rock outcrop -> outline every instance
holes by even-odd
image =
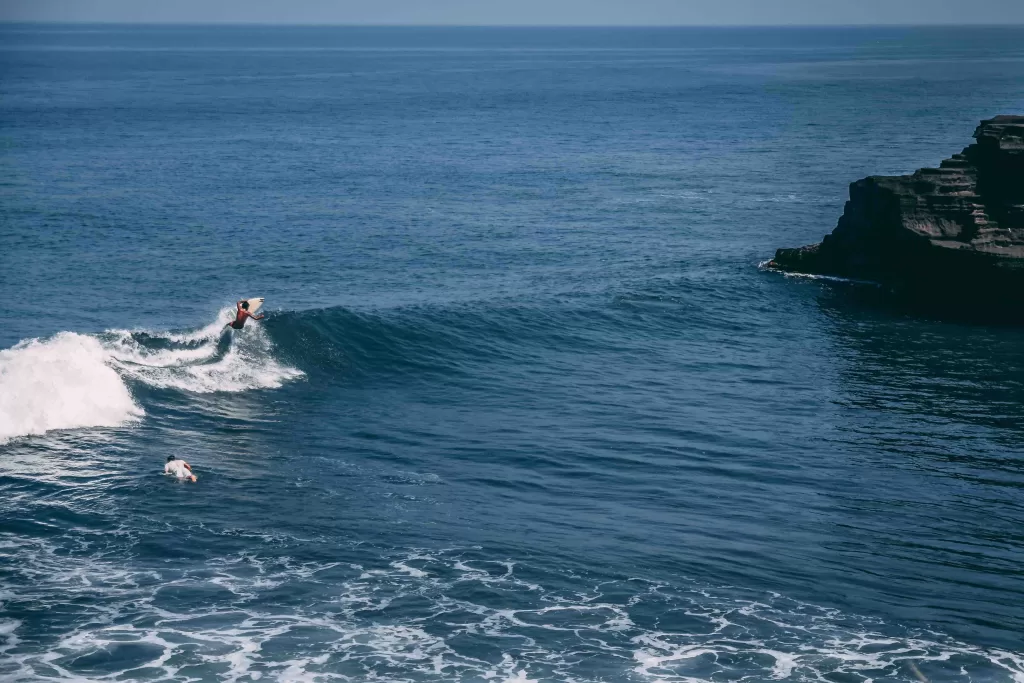
[[[983,121],[973,134],[977,141],[934,168],[921,169],[911,175],[894,177],[873,176],[852,183],[850,198],[835,230],[817,245],[778,250],[769,267],[778,270],[873,280],[902,293],[965,305],[1004,310],[1019,318],[1024,316],[1024,116],[1001,116]]]

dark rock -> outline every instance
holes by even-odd
[[[872,280],[912,297],[925,297],[951,305],[969,305],[1024,317],[1024,116],[999,116],[982,122],[973,135],[978,141],[941,163],[939,168],[923,168],[909,176],[871,176],[850,185],[850,198],[835,230],[817,245],[778,250],[768,267],[785,271]]]

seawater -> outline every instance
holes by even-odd
[[[932,165],[965,145],[979,118],[1024,110],[1024,32],[1020,29],[406,29],[3,25],[0,40],[0,679],[238,681],[1024,681],[1024,331],[917,316],[892,306],[870,285],[782,277],[757,267],[777,248],[815,242],[836,224],[851,180]],[[267,319],[234,333],[222,330],[237,298],[265,295]],[[170,453],[191,461],[200,481],[184,485],[160,475]]]

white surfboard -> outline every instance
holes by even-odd
[[[249,306],[248,311],[251,314],[255,315],[264,303],[264,297],[253,297],[242,300],[248,302]]]

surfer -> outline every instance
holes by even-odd
[[[191,466],[185,461],[177,458],[173,455],[167,457],[164,473],[168,475],[174,475],[180,480],[189,480],[193,483],[197,481],[197,477],[192,473]]]
[[[231,327],[234,329],[243,329],[246,319],[251,318],[255,320],[262,320],[264,315],[253,316],[249,311],[249,303],[245,300],[239,300],[236,305],[237,310],[236,319],[226,325]]]

